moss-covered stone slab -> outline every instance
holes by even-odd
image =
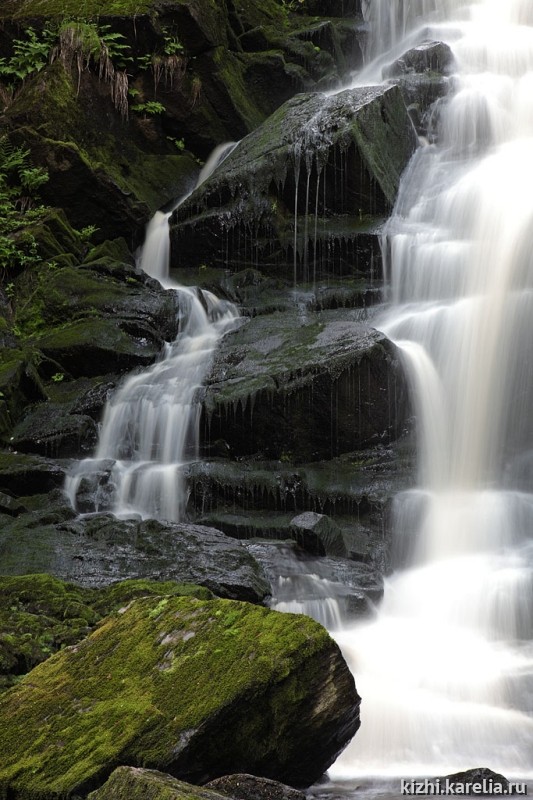
[[[59,798],[98,787],[117,764],[159,769],[185,780],[201,782],[229,772],[244,771],[278,779],[294,785],[308,785],[318,778],[357,730],[359,701],[351,675],[335,643],[321,626],[304,616],[279,614],[260,607],[229,601],[202,601],[185,598],[140,599],[107,620],[88,638],[36,667],[23,681],[0,698],[0,785],[10,797]]]
[[[0,689],[6,688],[19,680],[21,676],[56,652],[85,638],[102,618],[138,597],[162,595],[192,596],[201,599],[209,599],[213,597],[208,589],[190,584],[144,580],[126,580],[102,589],[89,589],[64,582],[49,575],[35,574],[0,578]]]
[[[118,767],[103,786],[89,795],[87,800],[227,800],[227,795],[205,787],[197,786],[179,780],[159,771],[136,767]]]
[[[298,463],[334,457],[340,454],[394,439],[403,428],[406,410],[406,388],[402,370],[394,345],[383,335],[362,322],[357,311],[338,309],[317,314],[297,308],[289,312],[279,312],[245,321],[238,331],[228,334],[221,343],[207,384],[204,405],[203,440],[207,443],[221,440],[227,443],[228,451],[235,456],[254,456],[265,459],[274,458]]]
[[[399,88],[379,86],[347,90],[335,95],[300,94],[281,106],[258,128],[244,138],[209,179],[199,187],[177,211],[172,229],[172,262],[173,266],[226,265],[256,266],[265,272],[293,268],[295,278],[301,280],[328,267],[323,232],[333,215],[347,216],[354,224],[350,239],[372,228],[368,221],[387,212],[395,200],[401,175],[417,145],[417,139]]]

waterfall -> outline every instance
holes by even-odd
[[[101,510],[101,502],[118,516],[138,515],[173,521],[183,520],[188,497],[183,466],[198,459],[199,424],[201,411],[199,392],[211,365],[216,346],[220,338],[233,324],[238,315],[233,304],[216,298],[212,293],[178,286],[169,279],[169,219],[174,210],[190,196],[192,191],[186,194],[167,212],[157,211],[147,227],[145,241],[140,255],[139,266],[166,287],[180,293],[180,331],[176,340],[166,345],[160,359],[148,370],[128,376],[105,407],[96,454],[76,465],[67,478],[65,489],[75,509],[80,489],[93,491],[95,512]],[[208,178],[236,144],[230,143],[217,147],[202,169],[195,188]]]
[[[451,45],[458,67],[453,93],[440,110],[437,143],[420,147],[404,176],[396,206],[385,232],[383,247],[393,300],[378,325],[398,346],[410,382],[417,420],[419,451],[418,488],[398,496],[394,503],[395,550],[402,553],[403,566],[387,581],[384,601],[375,620],[334,633],[354,673],[363,702],[361,730],[330,772],[337,778],[359,775],[441,775],[482,765],[514,777],[532,773],[533,725],[533,307],[533,5],[531,0],[479,0],[475,3],[389,0],[370,0],[366,11],[379,39],[375,48],[393,55],[430,35]]]

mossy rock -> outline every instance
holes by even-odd
[[[15,683],[21,676],[46,659],[53,653],[77,642],[86,637],[103,617],[117,610],[135,598],[153,595],[190,596],[200,599],[209,599],[213,596],[208,589],[190,584],[144,580],[127,580],[99,590],[82,588],[45,574],[34,574],[0,578],[0,687]]]
[[[351,675],[336,645],[322,627],[305,616],[279,614],[266,609],[232,601],[164,597],[140,599],[105,621],[92,636],[41,664],[0,699],[1,787],[13,797],[56,798],[82,793],[101,784],[117,763],[163,770],[175,776],[198,783],[234,771],[244,771],[307,786],[321,775],[357,730],[359,701]]]
[[[8,451],[0,451],[0,488],[5,491],[17,497],[40,493],[45,493],[63,485],[65,477],[64,469],[54,461],[44,458],[16,453]]]
[[[15,19],[20,19],[40,17],[72,17],[91,18],[100,16],[127,15],[133,15],[149,11],[155,4],[155,0],[3,0],[0,4],[0,17]]]
[[[5,441],[9,439],[13,426],[20,418],[27,403],[46,399],[46,394],[32,359],[19,352],[6,350],[2,354],[4,358],[0,362],[0,438]]]
[[[161,772],[137,767],[118,767],[103,786],[89,795],[87,800],[228,800],[228,795],[211,789],[186,783]]]
[[[157,358],[161,350],[163,342],[158,333],[152,328],[141,323],[132,323],[130,330],[127,322],[117,322],[110,319],[96,319],[92,318],[71,322],[48,331],[42,335],[34,337],[33,344],[49,358],[61,365],[68,374],[74,377],[101,375],[105,373],[129,370],[136,366],[147,366]]]

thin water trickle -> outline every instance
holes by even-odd
[[[66,490],[75,509],[79,490],[92,490],[94,497],[94,511],[99,511],[100,498],[104,497],[106,508],[119,516],[139,515],[173,521],[183,520],[188,497],[183,467],[198,458],[199,427],[201,408],[199,393],[220,337],[232,326],[238,314],[233,304],[216,298],[212,293],[178,286],[169,279],[169,219],[173,212],[190,196],[191,191],[178,200],[170,212],[157,212],[149,223],[139,262],[141,268],[166,288],[178,291],[180,295],[180,331],[176,340],[166,346],[159,360],[149,369],[127,378],[106,405],[95,457],[79,462],[67,478]],[[196,187],[209,177],[235,145],[231,143],[217,147],[200,173]],[[101,492],[102,465],[106,465],[104,478],[106,490]]]
[[[512,777],[533,773],[533,499],[531,478],[533,374],[533,7],[531,0],[434,1],[372,0],[365,9],[375,34],[373,54],[385,53],[365,71],[377,77],[381,66],[424,38],[441,39],[451,45],[457,65],[453,94],[441,108],[437,143],[420,147],[403,179],[397,204],[383,237],[393,302],[378,326],[398,345],[409,379],[418,423],[419,489],[397,496],[394,506],[396,572],[387,583],[384,601],[375,620],[334,634],[354,672],[363,701],[361,730],[330,772],[336,779],[365,775],[441,775],[483,765]]]

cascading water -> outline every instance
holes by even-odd
[[[135,514],[172,521],[183,520],[187,499],[187,491],[183,465],[198,459],[198,432],[201,409],[198,393],[211,364],[216,345],[238,316],[234,306],[208,292],[181,287],[169,281],[169,219],[173,211],[191,195],[190,191],[176,203],[171,211],[156,213],[149,224],[140,258],[140,267],[166,287],[180,291],[181,319],[183,323],[176,341],[166,345],[161,357],[149,370],[129,376],[106,405],[97,449],[94,458],[81,461],[67,479],[66,490],[74,507],[80,486],[88,482],[94,487],[94,509],[99,511],[99,498],[103,493],[108,504],[111,493],[113,512],[121,517]],[[231,143],[216,148],[200,174],[196,187],[206,180],[235,145]],[[102,468],[112,463],[111,474],[102,493],[101,480]]]
[[[473,3],[388,0],[372,0],[367,9],[387,50],[409,29],[408,45],[426,38],[430,20],[432,37],[449,42],[458,64],[453,93],[440,110],[437,144],[420,147],[405,175],[397,204],[383,239],[393,303],[379,325],[401,350],[417,411],[420,459],[418,489],[397,496],[394,506],[396,550],[404,558],[402,568],[389,579],[377,620],[335,634],[354,673],[363,701],[361,730],[330,772],[335,778],[358,775],[438,775],[484,765],[514,777],[532,773],[533,729],[533,425],[530,412],[533,399],[533,5],[532,0],[479,0]]]

